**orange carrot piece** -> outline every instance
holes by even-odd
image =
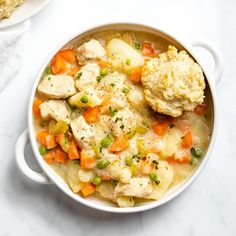
[[[148,161],[144,161],[142,160],[140,164],[140,170],[142,174],[148,174],[154,171],[154,165],[151,163],[146,162]]]
[[[141,80],[142,68],[139,67],[135,69],[131,72],[130,77],[130,79],[135,82],[140,82]]]
[[[100,60],[99,63],[100,68],[108,68],[112,65],[108,62],[104,61]]]
[[[51,149],[56,147],[57,145],[57,143],[54,135],[49,134],[47,130],[43,130],[45,131],[40,131],[37,135],[37,137],[38,141],[48,149]]]
[[[52,164],[54,161],[54,155],[52,151],[49,152],[43,156],[43,158],[48,164]]]
[[[79,159],[80,155],[79,157],[79,152],[75,142],[74,140],[69,142],[68,155],[71,160],[78,159]]]
[[[155,122],[152,126],[153,131],[160,136],[162,136],[167,132],[168,128],[169,122],[165,121],[159,121]]]
[[[182,144],[181,144],[183,148],[188,148],[192,147],[193,143],[192,142],[192,135],[191,131],[187,131],[184,135],[182,140]]]
[[[79,65],[78,67],[74,67],[70,69],[67,73],[67,75],[71,76],[76,77],[80,69]]]
[[[92,169],[95,165],[95,157],[91,156],[86,156],[82,150],[80,157],[80,164],[81,168],[88,169]]]
[[[119,152],[125,150],[129,145],[128,139],[127,141],[123,136],[120,136],[116,138],[114,142],[111,146],[109,150],[113,152]]]
[[[200,115],[198,116],[203,116],[205,113],[206,108],[206,104],[200,104],[202,105],[198,105],[194,110],[195,114]]]
[[[53,59],[51,63],[51,66],[53,74],[61,74],[66,72],[67,68],[66,64],[64,60],[61,56],[57,54]]]
[[[59,148],[57,148],[57,149],[53,151],[55,160],[56,161],[59,163],[65,164],[66,163],[68,159],[68,155],[63,151]]]
[[[81,190],[82,194],[85,196],[87,196],[95,192],[96,188],[96,186],[94,184],[90,183],[86,183]]]
[[[35,101],[34,99],[32,110],[33,110],[33,114],[37,117],[41,117],[40,109],[39,106],[44,102],[40,99],[36,99]]]
[[[142,45],[141,52],[143,56],[153,57],[155,54],[155,50],[152,43],[148,42],[144,42]]]
[[[183,158],[175,158],[175,157],[174,155],[167,158],[166,160],[168,163],[172,163],[172,164],[176,163],[183,164],[188,164],[190,160],[190,158],[188,154],[185,154],[181,157]]]
[[[83,112],[83,116],[88,123],[92,123],[97,121],[98,119],[100,110],[99,107],[90,107],[88,108],[87,109],[87,110]]]
[[[74,49],[66,49],[62,50],[59,52],[58,53],[59,56],[61,57],[67,62],[71,64],[75,63],[76,59],[76,54]]]
[[[160,152],[161,151],[157,148],[154,147],[150,149],[150,153],[159,154]]]

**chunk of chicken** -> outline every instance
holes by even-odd
[[[109,60],[111,63],[114,69],[116,69],[120,70],[129,74],[131,71],[138,67],[140,67],[144,65],[144,59],[140,53],[124,41],[120,39],[116,38],[114,38],[108,42],[107,47],[107,52]]]
[[[96,85],[97,81],[97,76],[99,76],[99,70],[100,72],[99,66],[95,63],[88,63],[82,67],[78,73],[79,77],[76,81],[76,87],[80,90],[84,90],[92,87],[92,88]]]
[[[87,89],[86,91],[82,91],[77,93],[71,97],[70,96],[69,102],[72,106],[83,107],[93,107],[101,105],[102,101],[96,94],[93,89]],[[88,100],[88,102],[84,103],[85,102],[81,101],[83,97],[86,97]]]
[[[114,195],[115,185],[110,182],[104,182],[99,186],[98,191],[103,198],[108,199],[115,202],[116,200],[116,199]]]
[[[158,168],[156,172],[157,175],[160,182],[157,186],[156,183],[153,183],[153,189],[152,193],[148,196],[146,196],[147,199],[151,199],[158,200],[165,194],[168,189],[168,188],[173,181],[174,176],[173,171],[170,165],[165,161],[159,161]]]
[[[69,120],[70,114],[70,112],[67,107],[65,102],[60,100],[49,100],[42,103],[39,108],[40,108],[41,117],[46,120],[50,118],[52,118],[58,121],[61,120],[66,121],[64,122],[69,123],[70,119]]]
[[[73,134],[76,140],[79,147],[83,149],[89,149],[90,147],[91,141],[93,141],[95,137],[95,130],[93,125],[89,125],[85,120],[83,116],[79,116],[79,117],[71,121],[70,124]]]
[[[113,134],[116,136],[118,136],[126,134],[130,131],[132,127],[135,127],[142,123],[142,117],[135,111],[127,107],[125,107],[117,112],[114,117],[111,118],[111,122]]]
[[[129,184],[122,184],[120,181],[117,185],[115,189],[115,196],[131,196],[145,198],[150,195],[150,194],[153,190],[153,188],[150,179],[147,177],[132,177]]]
[[[74,81],[72,77],[67,75],[47,75],[49,76],[45,76],[38,86],[38,92],[50,98],[60,99],[61,98],[66,98],[75,94],[76,92],[75,86],[74,85]]]
[[[99,42],[100,41],[94,40],[96,39],[91,39],[89,42],[85,43],[77,49],[79,61],[87,59],[99,59],[103,58],[106,54],[106,51]]]

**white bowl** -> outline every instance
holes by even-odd
[[[140,212],[160,206],[174,198],[186,189],[198,175],[204,166],[208,159],[212,150],[215,141],[217,128],[217,111],[215,93],[215,85],[219,80],[223,71],[223,67],[218,55],[215,50],[213,50],[211,46],[201,42],[194,42],[189,46],[183,45],[180,41],[161,30],[138,24],[122,23],[113,23],[115,24],[102,25],[88,29],[80,30],[68,37],[53,50],[43,64],[36,77],[31,94],[29,105],[28,120],[28,129],[19,138],[16,145],[15,152],[17,165],[22,173],[32,181],[43,184],[54,184],[62,190],[67,195],[79,203],[103,211],[117,213],[125,213]],[[188,179],[179,185],[167,192],[162,199],[138,205],[132,208],[119,208],[107,202],[92,198],[83,198],[76,194],[74,194],[62,178],[44,161],[39,152],[33,124],[32,106],[36,90],[42,74],[45,68],[51,59],[55,54],[58,51],[69,42],[78,36],[82,36],[96,32],[110,29],[123,29],[140,31],[149,32],[166,39],[170,41],[170,43],[175,45],[179,48],[185,49],[199,64],[203,70],[211,93],[213,105],[213,118],[212,135],[208,149],[200,164]],[[200,60],[193,53],[193,47],[202,47],[208,50],[212,55],[215,61],[215,67],[212,74],[208,75],[201,64]],[[25,160],[24,151],[26,146],[30,140],[35,157],[43,171],[43,174],[33,171],[28,165]]]
[[[26,0],[23,4],[15,9],[10,17],[11,18],[5,18],[0,20],[0,29],[7,28],[5,27],[10,27],[17,24],[25,21],[33,16],[39,12],[50,3],[51,0]]]

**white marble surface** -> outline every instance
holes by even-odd
[[[121,0],[117,1],[93,0],[80,1],[76,0],[56,0],[32,20],[32,27],[29,33],[29,43],[22,56],[24,60],[24,65],[21,71],[0,95],[0,156],[1,160],[0,183],[0,236],[21,235],[27,236],[56,235],[87,235],[136,235],[178,235],[183,236],[224,235],[231,236],[236,235],[236,160],[235,153],[236,141],[235,137],[236,129],[236,112],[235,108],[236,96],[236,82],[235,78],[236,70],[235,48],[236,34],[236,1],[232,0],[222,1],[206,0],[190,1],[158,1],[154,0],[134,1]],[[135,20],[167,29],[186,42],[198,38],[209,41],[221,51],[225,62],[225,71],[222,81],[217,87],[218,102],[220,114],[220,125],[216,145],[209,162],[197,180],[182,194],[176,199],[160,208],[139,214],[125,215],[118,215],[103,213],[77,205],[65,196],[55,186],[42,186],[29,182],[18,173],[14,161],[14,147],[18,136],[27,126],[27,118],[28,100],[35,73],[50,49],[64,37],[67,32],[71,32],[80,27],[110,20],[115,21],[124,21]],[[27,152],[32,161],[34,156]]]

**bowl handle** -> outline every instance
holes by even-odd
[[[215,63],[214,67],[213,76],[215,80],[215,84],[217,85],[219,83],[223,73],[223,63],[220,56],[218,52],[214,49],[207,43],[200,41],[195,41],[191,43],[192,47],[201,47],[209,51],[211,54],[213,58]]]
[[[32,170],[28,165],[25,159],[25,155],[24,153],[26,145],[29,143],[29,139],[28,130],[25,130],[20,136],[17,141],[15,149],[15,153],[16,161],[17,166],[24,176],[25,176],[31,180],[40,184],[51,184],[50,180],[42,173],[38,173],[38,172]]]

